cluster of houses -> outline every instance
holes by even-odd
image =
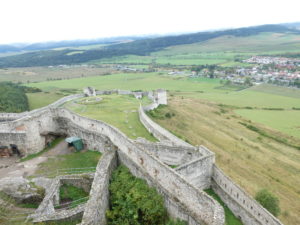
[[[272,83],[278,85],[291,86],[300,88],[300,59],[293,59],[281,57],[274,57],[256,56],[252,57],[242,62],[251,63],[255,65],[248,67],[225,68],[218,67],[214,71],[214,77],[216,77],[226,81],[226,82],[239,85],[257,85],[263,83]],[[209,76],[207,71],[204,69],[199,73],[193,72],[192,77],[197,76]]]
[[[262,56],[254,56],[248,59],[242,61],[246,63],[263,64],[273,64],[288,67],[292,65],[296,66],[300,66],[300,59],[292,58],[280,57]]]

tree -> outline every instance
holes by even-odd
[[[266,189],[261,189],[263,190],[258,191],[255,197],[256,200],[266,209],[275,216],[278,216],[280,212],[279,203],[279,202],[278,198]]]

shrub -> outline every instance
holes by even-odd
[[[137,225],[141,224],[150,225],[157,225],[164,224],[167,219],[167,212],[164,206],[163,198],[158,194],[154,188],[150,188],[144,180],[135,177],[131,175],[128,169],[124,166],[120,166],[113,172],[111,182],[109,187],[110,195],[110,209],[106,213],[108,225],[117,225],[121,224],[128,225]]]
[[[256,193],[255,199],[265,208],[271,213],[275,216],[278,216],[280,212],[279,203],[279,202],[278,198],[266,189],[263,189]]]

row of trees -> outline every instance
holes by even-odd
[[[0,112],[20,112],[27,111],[29,110],[29,106],[27,97],[25,93],[25,89],[24,87],[17,84],[12,83],[8,82],[0,82]]]

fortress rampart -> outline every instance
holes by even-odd
[[[133,141],[116,128],[104,122],[83,117],[60,107],[63,103],[83,96],[84,95],[74,95],[63,98],[47,107],[29,112],[24,116],[12,121],[0,123],[0,145],[8,145],[12,142],[17,143],[19,147],[26,155],[42,150],[46,143],[48,135],[59,135],[80,136],[88,148],[105,153],[111,153],[108,160],[99,162],[90,193],[90,199],[84,208],[80,209],[83,214],[82,224],[105,224],[105,212],[108,202],[108,180],[116,161],[126,165],[135,176],[145,179],[149,185],[155,187],[164,198],[166,208],[171,216],[183,219],[192,225],[201,224],[221,225],[225,223],[223,208],[202,190],[211,187],[220,196],[237,217],[240,217],[244,224],[279,225],[280,221],[258,204],[254,199],[249,196],[219,169],[214,163],[215,158],[213,153],[203,146],[195,147],[185,142],[158,125],[147,116],[142,107],[139,108],[140,120],[151,133],[161,141],[160,143],[153,143]],[[155,99],[154,94],[150,92],[142,92],[141,95],[150,97],[154,102],[151,107],[157,107],[159,102],[167,102],[163,99]],[[97,93],[106,94],[116,93],[123,94],[133,94],[129,91],[105,91]],[[174,170],[165,164],[177,166]],[[46,209],[51,204],[45,204]],[[94,211],[100,207],[101,211]]]

